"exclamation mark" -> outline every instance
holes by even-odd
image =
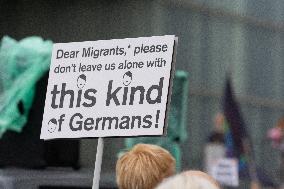
[[[156,128],[158,128],[158,122],[159,118],[160,110],[157,110],[156,119],[155,129]]]

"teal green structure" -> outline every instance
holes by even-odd
[[[176,71],[173,83],[172,93],[170,107],[170,111],[168,121],[167,136],[157,137],[147,137],[125,138],[125,145],[126,149],[130,149],[133,146],[138,143],[155,144],[160,146],[166,149],[175,157],[177,170],[181,170],[181,157],[182,155],[181,144],[186,141],[187,137],[186,120],[187,109],[188,89],[188,73],[184,71],[180,70]]]
[[[39,37],[28,37],[18,41],[6,36],[2,38],[0,45],[0,137],[8,130],[19,132],[21,131],[27,120],[28,114],[32,104],[35,92],[35,84],[49,68],[53,43],[50,41],[44,41]]]

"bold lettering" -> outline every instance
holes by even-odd
[[[94,120],[91,118],[87,118],[84,122],[84,130],[88,131],[93,129],[93,126],[92,125],[94,124]],[[89,126],[91,127],[88,127]]]
[[[113,100],[116,105],[116,106],[120,105],[119,100],[118,100],[116,95],[118,92],[122,87],[118,87],[114,92],[110,92],[112,91],[112,86],[113,80],[110,80],[108,85],[108,89],[106,102],[106,106],[109,106],[111,100],[113,99]]]
[[[96,119],[96,123],[95,130],[98,130],[99,122],[103,119],[100,117]]]
[[[122,129],[129,129],[129,124],[130,120],[129,116],[123,116],[121,119],[121,121],[119,125],[119,128]]]
[[[81,120],[77,121],[76,120],[76,125],[80,125],[78,127],[74,127],[73,124],[73,119],[74,121],[75,117],[79,117],[81,119],[84,117],[79,113],[75,113],[70,119],[69,125],[71,130],[74,131],[78,131],[82,130],[82,121]]]
[[[123,65],[125,65],[123,63],[119,63],[118,69],[123,69]]]
[[[134,128],[135,120],[138,120],[138,128],[140,128],[141,122],[141,116],[132,116],[131,127],[132,130]]]
[[[124,87],[123,100],[122,105],[126,105],[128,93],[128,87]]]
[[[78,91],[77,104],[76,102],[76,107],[80,107],[81,101],[82,90],[81,89]]]
[[[145,90],[143,86],[139,86],[135,87],[131,87],[130,101],[129,105],[133,105],[134,99],[134,98],[136,91],[140,91],[140,97],[139,104],[143,104],[144,98],[144,96]]]
[[[94,50],[93,53],[93,58],[98,58],[100,55],[100,51],[98,50]]]
[[[156,52],[160,52],[161,50],[161,45],[157,45],[156,48]]]
[[[119,54],[117,55],[123,55],[124,53],[124,48],[119,48]]]
[[[107,120],[109,124],[108,129],[111,129],[111,126],[114,119],[115,121],[115,129],[119,128],[118,127],[118,117],[103,117],[102,130],[104,130]]]
[[[64,58],[69,58],[69,52],[67,51],[68,52],[64,52]]]
[[[150,52],[152,53],[156,51],[156,49],[155,45],[152,45],[150,48]]]
[[[59,59],[63,57],[63,50],[59,49],[57,51],[56,59]]]
[[[54,68],[54,73],[59,73],[60,65],[61,64],[57,64],[59,65]]]
[[[161,103],[161,99],[162,93],[163,83],[164,77],[161,77],[159,83],[159,85],[152,85],[148,90],[146,95],[146,99],[149,104],[152,104]],[[153,90],[157,90],[158,93],[156,98],[155,99],[151,99],[151,94]]]
[[[64,99],[66,95],[70,95],[70,99],[69,108],[73,108],[74,95],[74,91],[72,90],[65,90],[66,87],[66,83],[62,83],[61,95],[60,100],[59,108],[63,108],[64,100]]]
[[[143,118],[143,122],[148,125],[142,125],[143,128],[150,128],[152,125],[152,120],[151,122],[152,116],[151,115],[147,115]]]
[[[54,104],[56,103],[56,95],[61,93],[60,92],[60,91],[57,90],[57,85],[54,85],[54,87],[52,91],[51,92],[52,96],[52,100],[51,107],[54,109],[58,108],[58,105]]]
[[[91,107],[95,105],[96,103],[96,97],[94,95],[96,94],[97,90],[93,89],[87,89],[84,94],[85,99],[92,101],[89,103],[84,102],[82,105],[85,107]],[[91,95],[93,92],[93,96]]]
[[[140,52],[140,48],[139,47],[135,47],[134,52],[134,56]]]
[[[167,47],[168,47],[165,43],[162,47],[162,51],[165,52],[167,51]]]
[[[88,49],[84,48],[83,47],[82,57],[90,57],[90,53],[91,49],[90,46]]]

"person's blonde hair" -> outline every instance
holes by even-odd
[[[121,156],[117,162],[116,167],[116,178],[119,189],[152,189],[158,185],[163,179],[172,175],[175,173],[175,160],[171,154],[166,150],[156,145],[144,144],[137,144],[128,152]]]
[[[175,176],[170,178],[164,182],[159,185],[156,189],[220,189],[220,187],[219,185],[212,177],[205,173],[200,171],[186,171],[184,172],[179,174]]]

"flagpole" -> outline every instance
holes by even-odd
[[[229,123],[232,134],[232,139],[234,140],[235,150],[233,154],[239,158],[241,154],[245,155],[245,158],[246,156],[248,162],[247,162],[249,174],[251,181],[251,189],[258,189],[260,188],[260,184],[257,173],[256,167],[255,160],[252,150],[252,144],[249,137],[248,133],[246,131],[245,127],[244,122],[242,119],[240,111],[236,100],[235,99],[231,85],[231,76],[227,74],[227,78],[223,100],[223,109],[225,117],[228,122]]]
[[[248,165],[249,173],[251,181],[251,185],[250,189],[260,189],[261,187],[261,185],[258,178],[254,156],[252,152],[251,144],[248,138],[246,137],[245,137],[242,142],[244,147],[244,151],[248,159]]]

